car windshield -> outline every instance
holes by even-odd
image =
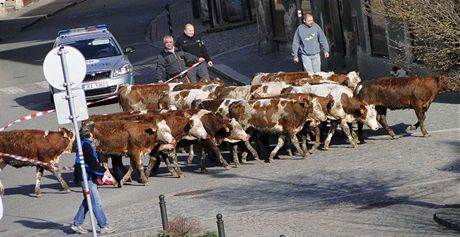
[[[86,60],[91,59],[96,59],[100,58],[116,56],[121,55],[120,51],[113,40],[110,38],[98,38],[94,39],[81,40],[73,42],[66,43],[66,45],[75,47],[83,54]]]

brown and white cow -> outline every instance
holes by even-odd
[[[272,96],[279,95],[283,89],[289,86],[289,84],[282,82],[269,82],[259,85],[234,86],[220,87],[215,91],[216,99],[237,99],[248,100],[256,98]]]
[[[190,109],[194,100],[216,99],[215,92],[207,91],[203,91],[199,89],[191,89],[189,90],[173,91],[165,93],[162,98],[158,101],[159,105],[158,106],[162,109],[168,109],[175,110],[179,109],[182,110]]]
[[[174,87],[182,83],[153,83],[151,84],[137,85],[133,85],[123,86],[119,88],[118,94],[118,98],[119,104],[123,111],[137,111],[149,109],[154,110],[158,110],[158,102],[165,92],[172,91]]]
[[[321,84],[319,85],[309,85],[301,87],[293,87],[286,89],[286,92],[297,93],[309,93],[321,96],[326,96],[331,95],[334,101],[334,102],[329,112],[329,118],[332,122],[332,125],[328,133],[328,135],[324,143],[324,149],[327,150],[334,134],[337,126],[339,124],[349,140],[353,147],[357,147],[357,142],[352,135],[352,132],[347,123],[352,123],[357,119],[365,124],[373,130],[378,130],[377,113],[374,105],[369,104],[359,101],[354,97],[353,92],[350,88],[344,86],[331,84]]]
[[[223,81],[219,79],[214,79],[216,80],[201,80],[197,82],[194,82],[185,84],[181,84],[174,87],[173,91],[187,90],[194,89],[209,90],[214,87],[217,86],[224,86],[224,82]]]
[[[318,72],[314,73],[300,72],[289,72],[267,73],[259,73],[253,78],[252,85],[258,85],[266,82],[275,81],[281,81],[291,85],[301,86],[307,83],[311,85],[313,84],[332,83],[337,83],[348,87],[354,91],[356,87],[361,80],[357,71],[353,71],[346,74],[336,74],[333,72]]]
[[[303,142],[302,145],[302,149],[306,152],[308,151],[307,147],[306,128],[310,129],[314,132],[315,136],[315,143],[312,150],[309,152],[313,152],[320,146],[320,130],[318,126],[320,122],[325,122],[327,119],[331,108],[334,103],[332,96],[323,97],[312,94],[302,93],[289,93],[285,94],[282,94],[278,96],[270,97],[264,99],[273,98],[280,98],[289,99],[301,102],[308,103],[311,108],[312,106],[312,112],[307,119],[307,123],[301,133]]]
[[[233,158],[236,166],[239,166],[239,163],[237,155],[237,147],[236,143],[243,142],[245,147],[253,156],[255,160],[260,160],[259,156],[256,150],[252,146],[249,141],[250,135],[246,133],[239,122],[233,118],[230,120],[233,128],[232,135],[224,140],[225,141],[233,144],[232,146]],[[194,101],[193,107],[195,108],[209,110],[224,117],[229,117],[229,108],[231,104],[240,101],[244,101],[246,100],[224,99],[219,100],[208,100]],[[247,153],[245,152],[243,153],[242,162],[245,163],[246,161],[246,157]],[[241,139],[241,137],[245,137],[245,139]],[[242,131],[240,133],[240,127]]]
[[[396,134],[388,125],[386,118],[387,109],[395,110],[400,109],[413,109],[417,117],[418,121],[415,125],[408,127],[413,130],[420,126],[423,136],[429,136],[424,124],[425,115],[436,95],[442,92],[455,90],[455,85],[449,82],[448,78],[443,76],[428,76],[426,77],[400,77],[398,78],[390,77],[364,81],[359,86],[356,94],[356,98],[363,102],[371,104],[375,104],[378,115],[378,120],[385,130],[392,138],[396,138]],[[362,125],[358,125],[358,129],[359,141],[364,142],[362,131]]]
[[[59,161],[62,154],[71,152],[74,139],[74,133],[64,128],[60,128],[59,131],[27,130],[22,130],[4,131],[0,132],[0,152],[23,157],[49,164],[49,166],[38,165],[25,161],[16,160],[8,156],[0,156],[0,170],[3,170],[7,164],[8,164],[16,168],[27,166],[36,166],[36,178],[35,193],[38,197],[41,196],[40,184],[44,169],[48,170],[54,174],[66,192],[71,192],[67,184],[62,177],[59,168]],[[4,190],[3,184],[0,181],[0,193],[3,194]]]
[[[236,119],[246,130],[250,129],[254,129],[258,131],[279,134],[278,143],[269,156],[268,161],[271,162],[278,151],[283,146],[286,135],[290,138],[298,153],[303,155],[304,159],[307,155],[301,148],[296,136],[299,131],[301,131],[307,119],[308,115],[312,110],[307,103],[284,99],[258,99],[260,100],[240,101],[230,104],[229,112],[229,116]]]

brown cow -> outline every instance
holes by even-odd
[[[154,147],[159,144],[159,136],[163,136],[166,141],[170,144],[174,144],[176,142],[168,130],[169,129],[164,127],[164,123],[158,123],[158,127],[152,123],[132,122],[117,120],[116,121],[90,122],[85,125],[94,123],[94,143],[97,151],[106,155],[128,155],[130,158],[130,165],[128,171],[120,181],[119,183],[120,187],[130,178],[133,170],[133,166],[138,169],[143,183],[148,186],[148,179],[143,172],[144,168],[141,159],[145,154],[149,154]],[[165,147],[165,149],[172,149],[172,147]]]
[[[0,170],[3,170],[7,164],[8,164],[16,168],[27,166],[36,166],[36,178],[35,193],[37,197],[41,196],[40,184],[44,169],[48,170],[54,174],[66,192],[71,192],[67,184],[62,177],[59,168],[59,161],[62,154],[71,152],[74,136],[73,132],[61,127],[58,131],[28,130],[17,130],[0,132],[0,152],[8,154],[20,156],[49,164],[49,166],[40,165],[36,165],[30,162],[16,160],[8,156],[0,156]],[[3,194],[4,190],[3,184],[0,181],[0,193]]]
[[[122,86],[118,91],[118,98],[119,104],[123,111],[138,111],[148,109],[154,110],[158,110],[158,102],[165,92],[172,91],[174,87],[182,83],[153,83],[151,84]]]
[[[198,139],[207,139],[207,134],[200,119],[196,116],[193,115],[189,117],[178,116],[165,114],[158,114],[151,111],[142,111],[140,112],[123,112],[104,115],[94,115],[90,116],[89,120],[96,121],[112,121],[116,120],[129,121],[135,121],[147,123],[157,124],[159,128],[157,139],[160,142],[167,144],[159,147],[160,155],[164,155],[162,146],[166,146],[168,151],[170,150],[174,151],[178,141],[182,140],[186,135],[192,136]],[[167,159],[164,159],[171,174],[177,177],[182,177],[182,172],[175,157],[168,156],[168,158],[172,158],[173,167]],[[175,142],[173,143],[167,140],[165,136],[158,136],[163,133],[159,132],[163,126],[165,129],[165,134],[171,134]],[[150,174],[151,167],[149,166],[145,173],[148,177]]]
[[[362,82],[358,88],[356,96],[359,100],[368,103],[375,104],[378,115],[378,120],[385,130],[392,138],[396,138],[396,134],[388,125],[386,118],[387,109],[395,110],[400,109],[413,109],[417,117],[418,121],[415,125],[409,127],[409,129],[414,130],[420,126],[423,136],[429,136],[424,124],[425,113],[429,108],[436,95],[445,91],[455,91],[455,86],[449,82],[447,77],[441,76],[429,76],[425,77],[401,77],[397,78],[391,77],[377,79]],[[362,125],[358,125],[358,129],[359,141],[364,142],[362,131]]]

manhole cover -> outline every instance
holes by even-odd
[[[186,192],[185,192],[174,194],[174,196],[183,196],[196,195],[206,193],[214,190],[210,189],[205,189],[203,190],[197,190]]]

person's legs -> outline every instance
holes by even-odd
[[[204,62],[199,65],[198,65],[196,69],[197,69],[197,74],[195,75],[197,75],[199,80],[202,79],[210,80],[209,74],[207,66],[207,64],[208,63]]]
[[[304,55],[300,56],[302,57],[303,67],[304,71],[309,72],[313,72],[312,63],[312,62],[310,58],[310,56]]]
[[[192,68],[189,72],[188,70],[187,75],[192,82],[196,82],[197,80],[197,67],[194,67],[196,68]]]
[[[83,224],[87,211],[88,213],[88,208],[86,200],[86,198],[84,198],[74,218],[73,223],[74,226],[80,226]],[[84,194],[84,189],[83,192]],[[82,181],[81,183],[83,183]],[[82,185],[83,187],[83,184]]]
[[[309,56],[312,64],[312,68],[313,72],[320,72],[321,70],[321,59],[320,54],[316,54],[316,55]]]
[[[102,207],[102,202],[99,193],[97,189],[97,185],[92,182],[93,181],[88,181],[88,185],[90,193],[93,212],[97,221],[99,228],[103,228],[107,226],[107,219]]]

